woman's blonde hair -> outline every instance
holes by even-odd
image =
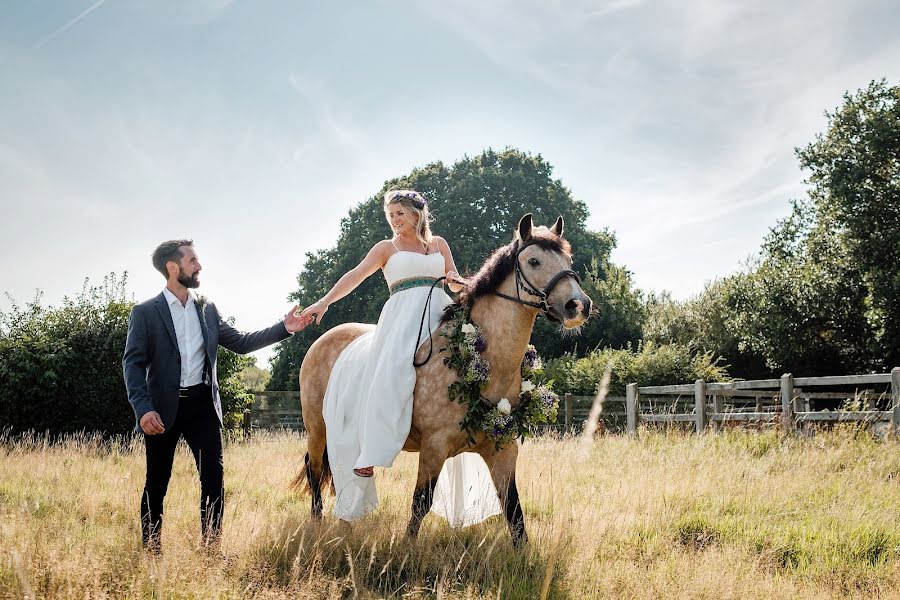
[[[384,194],[384,207],[386,219],[388,216],[388,207],[392,204],[400,204],[416,216],[416,237],[423,245],[427,253],[428,246],[433,237],[430,228],[430,222],[434,219],[429,211],[427,202],[423,196],[419,192],[412,190],[392,190]]]

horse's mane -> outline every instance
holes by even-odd
[[[515,259],[521,243],[517,236],[510,243],[495,250],[488,258],[476,274],[470,278],[470,282],[460,293],[457,302],[449,306],[445,311],[442,321],[446,321],[459,305],[470,310],[477,298],[493,293],[507,276],[513,272]],[[571,256],[571,247],[568,241],[551,233],[544,227],[533,231],[527,244],[536,245],[547,250],[561,252]]]

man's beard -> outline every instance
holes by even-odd
[[[198,277],[199,273],[197,272],[190,276],[184,274],[183,270],[179,270],[178,282],[186,288],[190,289],[199,287],[199,281]]]

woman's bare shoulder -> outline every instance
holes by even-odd
[[[434,235],[432,237],[438,249],[442,250],[446,248],[449,250],[449,244],[444,238],[440,236]]]
[[[386,239],[375,243],[370,252],[382,253],[391,252],[395,250],[395,246],[390,239]]]

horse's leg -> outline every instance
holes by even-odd
[[[314,450],[311,443],[309,449],[305,457],[305,462],[307,483],[311,494],[311,515],[315,518],[321,518],[323,511],[322,486],[323,481],[327,467],[326,463],[327,459],[326,450]]]
[[[504,445],[499,451],[495,451],[493,444],[480,452],[489,469],[508,523],[514,546],[519,547],[528,540],[525,523],[515,479],[515,470],[518,451],[518,444],[513,441]]]
[[[431,508],[433,501],[433,495],[441,469],[446,459],[446,451],[442,448],[437,448],[433,445],[423,444],[420,450],[418,474],[412,502],[412,515],[407,529],[409,537],[416,537],[418,533],[422,520]]]
[[[305,473],[306,483],[311,495],[311,513],[314,518],[321,518],[323,511],[322,486],[329,483],[331,475],[327,454],[325,424],[320,411],[310,410],[304,410],[304,423],[307,429],[307,443],[308,449],[305,459]]]

